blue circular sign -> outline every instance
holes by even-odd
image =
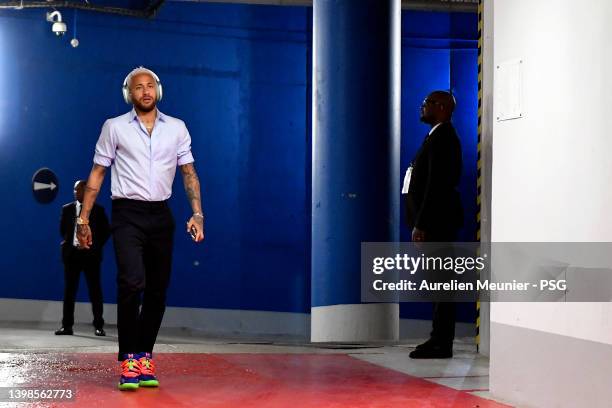
[[[40,203],[45,204],[51,203],[56,198],[59,188],[59,183],[56,175],[48,168],[40,168],[34,175],[32,179],[32,186],[34,198]]]

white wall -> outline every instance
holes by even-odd
[[[494,65],[515,59],[523,59],[523,119],[493,123],[492,240],[496,242],[569,242],[612,241],[612,24],[612,2],[608,0],[494,0]],[[525,385],[508,383],[509,378],[520,381],[504,370],[525,370],[527,380],[538,383],[538,378],[529,378],[529,367],[499,366],[497,362],[508,361],[498,353],[507,351],[510,338],[495,338],[495,325],[516,328],[517,339],[521,329],[538,331],[548,341],[586,340],[584,350],[567,350],[568,353],[588,353],[594,342],[607,346],[612,345],[612,303],[522,303],[493,303],[491,309],[491,391],[506,399],[530,406],[604,406],[603,396],[592,390],[577,390],[575,378],[582,372],[588,373],[589,367],[569,367],[564,356],[557,356],[557,362],[543,350],[542,359],[526,363],[534,366],[548,364],[551,378],[558,377],[547,391],[544,386],[537,391]],[[612,391],[612,374],[608,368],[606,375]],[[512,352],[519,356],[521,352],[519,344]],[[495,95],[493,109],[500,107]],[[578,396],[592,400],[574,400]]]
[[[483,9],[482,42],[482,67],[481,80],[483,85],[482,94],[481,139],[480,155],[481,159],[481,187],[480,229],[482,242],[491,242],[491,201],[492,179],[492,137],[494,118],[493,113],[493,91],[494,63],[494,51],[493,2],[488,2]],[[479,352],[486,356],[490,356],[490,302],[480,302],[480,324],[479,331],[480,339]]]
[[[173,307],[168,307],[164,315],[162,327],[183,328],[192,329],[208,336],[237,336],[257,338],[261,336],[273,338],[278,337],[289,337],[306,342],[310,339],[310,314],[281,312]],[[54,301],[0,298],[0,322],[21,322],[54,323],[60,326],[62,313],[62,301]],[[399,337],[401,341],[419,342],[428,337],[431,330],[431,322],[418,319],[399,319]],[[90,324],[92,320],[91,305],[86,302],[75,302],[75,324]],[[471,337],[475,330],[475,324],[458,322],[456,329],[456,337]],[[116,304],[104,304],[104,317],[106,325],[116,325]]]

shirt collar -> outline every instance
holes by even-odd
[[[132,122],[137,119],[137,114],[134,108],[132,108],[132,109],[129,113],[129,122]],[[166,116],[162,112],[157,109],[157,114],[156,121],[159,120],[163,122],[167,121],[166,120]]]
[[[432,127],[428,134],[429,135],[430,135],[440,126],[445,122],[441,122]]]

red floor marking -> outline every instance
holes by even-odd
[[[463,376],[430,376],[422,377],[420,378],[429,379],[435,379],[454,378],[485,378],[489,376],[487,375],[467,375]]]
[[[33,353],[28,354],[2,354],[0,360],[0,382],[4,386],[24,386],[46,388],[73,387],[77,392],[76,402],[36,404],[41,407],[134,407],[271,408],[361,408],[442,408],[499,408],[508,406],[428,381],[374,365],[345,355],[311,354],[154,354],[161,387],[157,389],[140,389],[134,392],[121,392],[116,389],[119,373],[119,364],[115,360],[115,354],[90,353],[69,354]]]

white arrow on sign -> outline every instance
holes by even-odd
[[[57,186],[52,182],[49,184],[37,182],[34,182],[34,190],[36,191],[45,189],[49,189],[54,190]]]

